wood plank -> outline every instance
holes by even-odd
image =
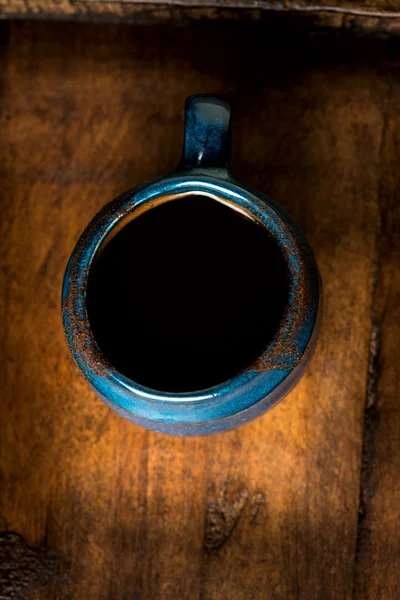
[[[359,535],[358,543],[356,579],[356,598],[379,600],[394,600],[400,597],[400,456],[399,365],[400,305],[399,301],[400,279],[399,271],[400,257],[400,216],[398,167],[400,156],[399,146],[400,136],[400,82],[398,69],[394,68],[390,75],[390,85],[385,106],[385,133],[382,145],[380,172],[380,223],[377,234],[374,299],[369,378],[369,390],[365,412],[365,423]]]
[[[0,245],[5,278],[2,305],[2,327],[0,473],[0,524],[4,531],[16,530],[23,538],[24,557],[43,547],[52,562],[42,578],[27,577],[13,558],[17,550],[7,550],[16,585],[24,581],[23,598],[126,599],[221,598],[350,598],[356,538],[362,432],[370,323],[372,268],[377,210],[378,167],[387,79],[372,63],[386,48],[385,42],[361,43],[353,53],[339,40],[270,37],[266,46],[262,29],[250,27],[235,31],[215,23],[189,29],[14,23],[3,49],[6,66],[2,73],[1,126],[1,187],[3,199]],[[80,231],[98,208],[123,189],[170,171],[180,157],[184,96],[201,91],[229,92],[235,112],[233,168],[239,179],[272,195],[298,219],[317,254],[325,286],[325,315],[319,348],[301,384],[271,413],[239,430],[207,438],[180,440],[147,432],[121,419],[98,401],[75,370],[64,342],[59,313],[59,295],[64,265]],[[269,61],[272,51],[280,60]]]
[[[320,32],[318,33],[342,32],[378,36],[391,36],[400,34],[400,1],[376,0],[362,3],[358,0],[323,0],[317,3],[306,0],[297,1],[263,0],[209,0],[205,3],[195,0],[0,0],[0,19],[41,19],[101,22],[193,24],[200,21],[251,22],[261,22],[268,25],[269,30]]]

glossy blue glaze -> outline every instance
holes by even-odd
[[[185,128],[183,153],[180,166],[186,168],[221,168],[227,172],[230,155],[231,144],[230,107],[226,102],[214,96],[206,95],[198,95],[187,98],[185,108]]]
[[[321,311],[320,281],[314,257],[299,229],[287,214],[273,201],[259,193],[238,184],[231,175],[228,166],[230,147],[230,107],[223,100],[209,96],[195,96],[187,99],[184,150],[182,160],[176,171],[170,175],[146,186],[134,189],[117,198],[96,215],[79,240],[70,258],[65,275],[62,294],[63,322],[69,347],[79,368],[97,394],[111,407],[125,417],[147,428],[177,435],[193,435],[208,434],[233,428],[263,413],[279,401],[300,378],[315,343]],[[210,196],[259,221],[271,232],[280,247],[288,265],[290,286],[289,300],[277,334],[267,345],[256,363],[229,381],[200,392],[172,394],[152,390],[137,384],[116,371],[100,351],[90,329],[86,311],[85,293],[90,267],[99,248],[111,231],[137,212],[163,198],[169,200],[193,192]]]

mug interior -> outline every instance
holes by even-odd
[[[100,350],[117,371],[136,383],[161,392],[193,392],[209,388],[227,381],[251,366],[263,352],[279,329],[289,298],[289,269],[280,247],[265,226],[235,204],[203,192],[184,193],[161,197],[124,218],[110,231],[97,252],[91,265],[86,288],[86,309],[91,331]]]

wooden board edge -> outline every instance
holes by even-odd
[[[278,8],[269,3],[256,3],[257,7],[234,6],[229,7],[219,6],[217,0],[214,6],[190,6],[172,3],[117,2],[96,0],[92,1],[72,0],[11,0],[0,3],[0,19],[31,19],[68,20],[88,22],[145,23],[188,24],[205,20],[210,21],[225,21],[264,22],[274,27],[280,27],[291,30],[326,33],[342,31],[364,35],[390,36],[400,34],[400,13],[387,13],[380,11],[366,10],[365,12],[352,9],[333,7],[318,7],[308,6],[307,9],[283,5]]]

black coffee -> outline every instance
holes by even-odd
[[[94,263],[87,287],[87,310],[93,334],[100,348],[116,369],[135,382],[160,391],[180,392],[201,390],[229,379],[251,364],[262,352],[279,325],[288,296],[288,272],[280,250],[265,228],[225,205],[206,197],[193,195],[166,203],[150,210],[130,222],[107,244]]]

